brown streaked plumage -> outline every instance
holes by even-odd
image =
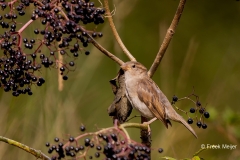
[[[164,125],[168,128],[168,124],[172,125],[171,124],[170,120],[172,120],[181,123],[197,138],[196,134],[190,125],[176,112],[167,98],[152,79],[147,75],[147,69],[142,64],[138,62],[131,61],[123,64],[121,67],[124,71],[125,77],[126,93],[127,97],[134,108],[138,110],[141,114],[143,116],[147,118],[156,118],[162,121]]]
[[[108,112],[109,116],[113,116],[113,120],[118,119],[118,120],[121,124],[125,122],[130,115],[132,111],[132,106],[127,97],[126,96],[125,81],[125,77],[124,73],[122,69],[120,69],[117,76],[114,79],[110,80],[110,83],[112,87],[112,90],[114,94],[115,95],[114,100],[110,106],[109,105]]]

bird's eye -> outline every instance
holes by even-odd
[[[132,65],[132,68],[135,68],[135,65]]]

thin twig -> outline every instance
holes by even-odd
[[[61,91],[63,90],[64,85],[63,80],[60,69],[58,69],[58,90]],[[63,57],[60,52],[60,50],[58,50],[58,67],[60,63],[61,65],[63,62]],[[57,43],[60,44],[60,43],[61,42]]]
[[[126,135],[127,139],[130,140],[130,137],[127,131],[126,132],[126,128],[136,128],[143,129],[147,130],[148,129],[148,125],[144,124],[134,123],[123,123],[125,124],[121,124],[118,126],[115,125],[115,126],[107,128],[104,128],[96,132],[91,132],[79,135],[80,136],[75,137],[75,140],[81,139],[82,137],[94,135],[98,135],[100,133],[109,132],[110,130],[119,129],[123,131]],[[65,148],[65,147],[70,145],[71,142],[66,142],[68,143],[64,144],[63,148]]]
[[[148,129],[148,125],[144,124],[134,123],[123,123],[125,124],[121,124],[119,127],[120,129],[123,128],[136,128],[143,129],[147,130]]]
[[[202,151],[207,150],[207,148],[203,148],[201,149],[194,154],[193,157],[196,156],[198,156]]]
[[[96,41],[87,33],[88,38],[92,39],[91,40],[91,43],[99,50],[108,57],[110,58],[121,66],[122,65],[125,63],[120,59],[107,50],[103,47]]]
[[[152,65],[148,72],[149,77],[152,77],[155,72],[157,69],[166,51],[175,32],[176,28],[178,24],[183,11],[186,0],[180,0],[177,10],[170,26],[166,34],[162,44]]]
[[[107,17],[111,28],[114,36],[121,48],[128,58],[132,61],[136,61],[136,60],[133,56],[128,50],[125,46],[120,37],[117,31],[113,21],[111,13],[109,7],[108,0],[104,0],[104,4],[106,11]]]
[[[27,152],[31,153],[33,155],[38,159],[38,158],[44,160],[51,160],[51,158],[50,158],[44,154],[39,150],[34,150],[36,149],[30,148],[30,147],[18,142],[2,136],[0,136],[0,141],[3,141],[4,142],[20,148]]]

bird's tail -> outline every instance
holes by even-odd
[[[187,123],[185,119],[182,119],[184,118],[180,115],[174,110],[176,112],[174,114],[170,114],[168,118],[170,118],[172,120],[183,124],[197,139],[198,138],[195,132],[191,126]]]

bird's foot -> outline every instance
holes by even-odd
[[[148,122],[144,122],[143,125],[147,125],[148,129],[147,128],[148,134],[149,137],[151,135],[151,131],[150,124]]]
[[[151,135],[151,131],[150,124],[156,120],[157,118],[156,117],[152,119],[147,122],[144,122],[143,124],[148,126],[148,135]]]

